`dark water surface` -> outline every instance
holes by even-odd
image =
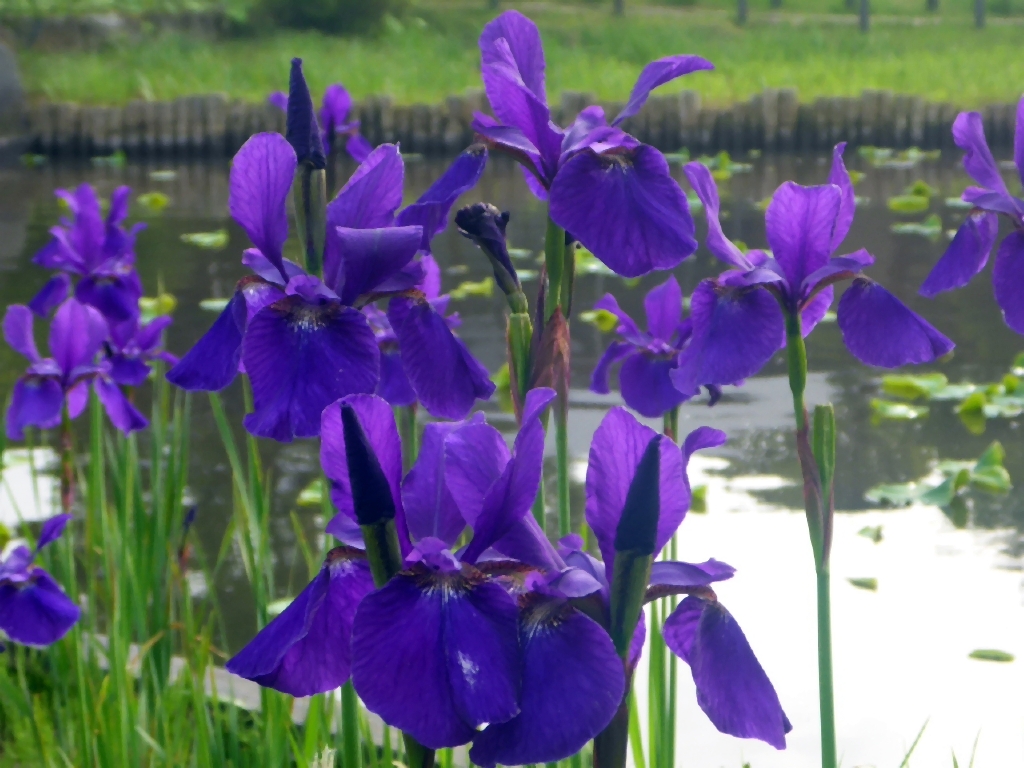
[[[967,432],[949,403],[933,403],[929,417],[915,421],[872,423],[870,399],[879,394],[880,372],[861,365],[844,349],[836,323],[824,323],[808,339],[810,367],[809,402],[833,401],[839,426],[836,507],[852,519],[836,526],[853,536],[864,520],[906,531],[908,545],[888,562],[897,575],[911,570],[913,546],[931,536],[971,535],[964,560],[924,560],[998,571],[1017,587],[977,597],[979,610],[1021,618],[1021,594],[1018,570],[1024,546],[1024,448],[1019,419],[990,420],[983,436]],[[198,308],[201,299],[227,296],[245,271],[239,260],[248,239],[227,215],[227,163],[96,168],[86,165],[0,171],[0,305],[27,301],[48,277],[30,262],[59,214],[53,191],[89,180],[106,197],[118,184],[130,184],[135,192],[161,191],[172,199],[159,215],[133,204],[132,217],[148,222],[138,241],[138,266],[149,295],[161,284],[179,300],[167,346],[180,355],[206,330],[215,316]],[[683,430],[707,423],[727,430],[730,440],[715,458],[700,464],[701,482],[709,482],[709,510],[686,536],[704,530],[709,541],[737,541],[755,535],[763,548],[810,565],[801,516],[784,512],[802,508],[784,357],[780,354],[743,388],[729,388],[720,404],[708,410],[705,399],[683,405],[681,420]],[[1006,372],[1024,340],[1007,329],[993,300],[989,269],[968,288],[930,301],[916,297],[917,289],[949,240],[891,233],[893,221],[924,219],[891,214],[884,202],[918,178],[941,190],[931,206],[948,230],[957,227],[965,213],[943,206],[943,198],[958,196],[968,182],[955,157],[925,162],[912,169],[874,169],[850,152],[849,166],[867,172],[856,191],[863,198],[843,252],[865,246],[878,260],[868,272],[958,343],[954,357],[933,367],[953,380],[994,381]],[[941,459],[974,459],[996,438],[1005,444],[1008,470],[1021,487],[1003,498],[972,494],[968,532],[955,531],[938,510],[880,512],[863,495],[873,485],[921,478]],[[273,487],[274,547],[280,596],[294,593],[306,573],[288,514],[297,509],[309,536],[323,528],[312,509],[295,507],[296,495],[319,473],[315,440],[286,445],[262,444]],[[756,206],[784,180],[821,184],[828,175],[828,159],[825,155],[752,159],[754,169],[722,183],[725,234],[752,247],[766,247],[762,211]],[[204,395],[193,398],[191,491],[199,510],[196,526],[207,552],[215,554],[225,529],[232,502],[229,469]],[[590,437],[606,408],[620,400],[587,392],[591,370],[610,339],[591,325],[575,321],[572,342],[573,410],[571,437],[574,519],[582,515],[586,452]],[[545,207],[530,196],[515,165],[500,158],[492,160],[480,184],[462,203],[485,200],[512,212],[509,234],[514,246],[541,253],[545,226]],[[505,301],[498,295],[472,298],[453,303],[463,318],[461,337],[492,372],[504,362]],[[486,279],[491,272],[483,256],[451,227],[433,242],[447,291],[463,281]],[[641,323],[643,295],[666,276],[651,276],[632,287],[614,276],[580,275],[573,312],[587,310],[608,291]],[[217,584],[234,647],[248,640],[254,627],[240,562]],[[900,739],[908,745],[921,722],[904,726],[887,742],[871,718],[857,720],[867,730],[847,735],[853,744],[886,744],[886,761],[897,764]],[[685,293],[724,267],[703,248],[675,271]],[[407,201],[411,201],[443,171],[444,163],[431,160],[407,163]],[[228,228],[231,243],[218,252],[182,244],[180,234]],[[0,393],[6,393],[23,368],[23,360],[5,346],[0,351]],[[745,751],[720,751],[709,765],[734,765],[761,750],[743,741]],[[788,761],[776,762],[770,750],[752,764],[804,765],[798,739]],[[768,621],[763,642],[780,644],[775,669],[785,664],[785,640]],[[225,393],[231,416],[240,425],[242,410],[239,383]],[[709,529],[724,508],[735,513],[731,529]],[[800,728],[812,763],[816,722]],[[1005,765],[1021,763],[1022,751],[991,753]],[[952,737],[936,740],[936,755],[947,762]],[[172,181],[154,181],[148,175],[159,168],[177,171]],[[514,422],[489,403],[484,407],[511,430]],[[748,573],[767,554],[753,553],[740,570]],[[908,595],[925,594],[930,586],[908,581]],[[915,640],[927,644],[929,630],[921,624]],[[864,560],[851,575],[872,576]],[[704,241],[703,213],[697,213],[698,239]],[[537,269],[532,258],[518,262],[520,269]],[[873,632],[905,631],[879,625]],[[526,283],[528,295],[535,293],[536,280]],[[729,557],[719,549],[701,556]],[[922,718],[934,713],[925,699]],[[949,603],[939,600],[937,611],[949,611]],[[338,176],[345,179],[353,167],[345,165]],[[837,667],[845,668],[837,645]]]

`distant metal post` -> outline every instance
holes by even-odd
[[[939,9],[939,0],[926,0],[926,10],[929,12],[937,12]]]
[[[770,7],[773,9],[777,9],[781,8],[782,4],[782,0],[770,0]]]
[[[620,16],[624,15],[624,0],[614,0],[613,11],[614,15]]]
[[[498,9],[500,5],[500,0],[488,0],[488,5],[490,9]]]
[[[980,29],[985,27],[985,0],[975,0],[974,6],[975,26]]]
[[[748,4],[747,0],[738,0],[737,13],[737,24],[742,27],[746,24],[748,12]]]
[[[869,31],[869,0],[860,0],[859,11],[859,25],[860,31],[865,33]]]

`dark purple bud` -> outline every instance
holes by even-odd
[[[296,58],[292,60],[287,105],[287,119],[286,138],[293,148],[299,163],[307,163],[315,169],[326,169],[326,158],[312,100],[302,70],[302,59]]]
[[[455,220],[461,234],[474,242],[487,256],[491,263],[496,283],[503,292],[508,296],[521,291],[521,286],[507,249],[505,230],[509,219],[509,213],[500,211],[494,206],[488,203],[477,203],[461,209],[456,213]]]
[[[360,525],[374,525],[395,517],[396,513],[395,503],[389,483],[352,406],[346,403],[342,405],[341,411],[345,448],[355,516]]]
[[[633,479],[629,487],[620,520],[616,530],[614,546],[617,552],[631,551],[641,555],[655,555],[660,505],[660,444],[662,436],[658,435],[650,440],[638,465]]]

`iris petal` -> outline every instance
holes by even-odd
[[[21,644],[33,646],[47,646],[61,639],[80,617],[80,611],[49,574],[37,568],[31,572],[30,580],[27,585],[0,584],[0,629],[12,640]]]
[[[691,397],[679,390],[672,381],[671,374],[677,364],[675,359],[653,356],[641,351],[623,361],[619,376],[620,388],[623,399],[629,407],[646,417],[657,418],[674,409]]]
[[[1008,196],[1008,191],[987,143],[981,114],[977,112],[962,112],[956,118],[952,127],[953,138],[957,146],[965,152],[963,163],[965,171],[983,187]]]
[[[985,267],[998,233],[998,216],[992,213],[971,213],[958,229],[953,239],[942,256],[932,269],[919,291],[921,295],[930,298],[942,292],[964,286]]]
[[[993,271],[993,284],[996,300],[1002,311],[1007,325],[1018,333],[1024,333],[1024,269],[1024,233],[1012,232],[1003,241],[998,250]]]
[[[210,328],[178,363],[165,376],[174,385],[186,390],[218,391],[230,384],[238,372],[242,348],[242,337],[246,322],[246,300],[244,294],[240,291],[235,294]]]
[[[796,291],[806,277],[826,264],[832,252],[832,239],[842,206],[842,191],[832,184],[808,187],[785,181],[774,194],[765,214],[766,232],[771,249],[790,286]]]

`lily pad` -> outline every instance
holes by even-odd
[[[618,325],[618,318],[612,313],[603,309],[582,312],[579,317],[581,321],[592,324],[599,328],[602,332],[607,333],[614,331]]]
[[[926,406],[889,401],[875,398],[871,400],[871,408],[874,416],[881,419],[900,420],[914,420],[928,415],[930,409]]]
[[[616,274],[613,271],[595,257],[593,253],[586,248],[580,247],[576,249],[575,258],[576,274],[596,274],[612,276]]]
[[[180,238],[182,242],[202,248],[212,250],[219,250],[224,248],[228,245],[229,239],[229,235],[227,229],[221,229],[213,232],[202,232],[182,234]]]
[[[882,376],[882,391],[893,396],[911,400],[920,399],[929,399],[937,392],[945,388],[948,384],[948,378],[943,373],[929,373],[920,375],[902,374],[894,374]]]
[[[1015,661],[1015,655],[1004,651],[993,649],[978,649],[973,651],[969,654],[969,658],[979,660],[1003,663],[1009,663]]]
[[[123,150],[119,150],[110,155],[91,157],[92,164],[97,167],[123,168],[127,163],[127,157]]]
[[[893,223],[890,228],[892,232],[896,234],[915,235],[923,236],[934,240],[938,239],[943,233],[943,228],[941,219],[938,215],[933,213],[921,222],[901,222]]]
[[[160,316],[172,314],[176,308],[177,304],[176,296],[166,293],[162,293],[155,297],[143,297],[139,299],[139,304],[142,322],[148,322],[154,318]]]
[[[529,259],[535,254],[531,249],[515,248],[509,248],[508,251],[510,257],[514,259]]]
[[[930,203],[929,197],[914,195],[901,195],[892,197],[887,200],[887,205],[890,210],[899,213],[920,213],[928,210]]]
[[[673,163],[684,164],[689,162],[691,158],[689,150],[685,147],[676,152],[665,153],[666,160],[671,164]]]
[[[858,577],[856,578],[848,578],[848,582],[855,587],[865,590],[872,591],[877,591],[878,587],[878,582],[877,578],[871,577]]]
[[[455,288],[450,291],[450,297],[454,300],[461,300],[470,297],[489,297],[493,295],[494,287],[494,281],[490,278],[486,278],[479,281],[465,281],[461,283]]]
[[[270,602],[267,606],[267,613],[269,617],[275,617],[279,615],[293,602],[294,598],[283,598]]]
[[[156,213],[161,211],[167,207],[171,200],[165,193],[155,191],[142,194],[137,197],[138,203],[150,211]]]
[[[201,310],[213,312],[222,312],[229,302],[231,300],[227,298],[210,298],[199,301],[199,305]]]
[[[296,503],[301,506],[319,506],[322,504],[324,487],[322,479],[316,478],[307,485],[299,494],[297,498]]]
[[[866,177],[866,174],[863,172],[855,170],[849,170],[848,173],[852,184],[856,185]]]
[[[893,506],[906,506],[917,500],[923,492],[919,483],[912,482],[908,483],[880,484],[868,490],[865,494],[865,499],[875,504],[887,504]]]
[[[948,197],[943,201],[946,207],[959,210],[969,210],[974,207],[973,203],[968,202],[958,197]]]
[[[21,155],[20,160],[23,165],[27,167],[40,167],[44,165],[48,162],[48,157],[44,155],[43,155],[29,153]]]
[[[162,170],[154,170],[149,173],[149,178],[154,181],[161,182],[168,182],[174,180],[177,176],[177,172],[169,169],[164,169]]]
[[[903,195],[920,196],[931,198],[939,195],[939,190],[933,187],[923,180],[918,179],[904,189]]]
[[[883,539],[883,527],[879,525],[877,526],[866,526],[858,531],[858,535],[869,539],[876,544],[880,543]]]

